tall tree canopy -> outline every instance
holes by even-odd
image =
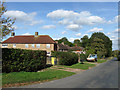
[[[63,43],[71,47],[75,45],[74,44],[68,41],[69,40],[65,37],[62,38],[58,40],[55,40],[59,42],[57,43],[60,43],[65,42]]]
[[[78,44],[77,45],[77,46],[81,46],[81,43],[79,39],[75,39],[74,41],[74,45]]]
[[[12,19],[9,17],[5,18],[3,15],[7,10],[5,6],[4,7],[5,3],[4,2],[0,2],[0,19],[1,17],[0,21],[1,25],[0,23],[0,34],[1,38],[2,38],[11,33],[12,30],[13,32],[14,28],[11,26],[14,24],[15,20],[15,19],[16,18]]]
[[[82,43],[82,47],[84,47],[84,48],[88,46],[89,44],[89,39],[87,35],[85,35],[85,37],[84,35],[82,39],[81,37]]]
[[[100,46],[100,43],[102,48],[104,44],[105,57],[106,56],[107,57],[111,56],[112,52],[112,42],[109,37],[107,37],[104,33],[100,32],[96,32],[95,34],[94,32],[90,38],[91,48],[92,46],[92,44],[95,43],[94,39],[97,38],[98,39],[98,43]],[[101,40],[103,41],[100,41]]]

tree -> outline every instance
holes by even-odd
[[[71,47],[75,45],[74,44],[68,41],[69,40],[65,37],[62,38],[58,40],[57,39],[58,43],[60,43],[65,42],[63,43]]]
[[[77,44],[77,46],[81,46],[81,43],[79,39],[75,39],[74,41],[74,45]]]
[[[95,34],[94,32],[90,38],[90,42],[91,44],[95,42],[93,42],[94,40],[94,38],[98,38],[102,40],[102,44],[104,45],[104,48],[106,52],[105,56],[107,57],[111,56],[112,52],[112,42],[109,37],[107,37],[104,33],[100,32],[96,32]]]
[[[97,54],[99,58],[104,57],[105,54],[106,56],[106,48],[105,48],[103,40],[95,37],[92,42],[91,45],[92,50],[93,49],[95,54]]]
[[[87,35],[85,35],[82,39],[81,37],[82,42],[81,43],[82,47],[84,47],[84,48],[88,46],[89,44],[89,39]]]
[[[5,6],[4,5],[5,3],[4,2],[0,2],[0,19],[1,17],[0,21],[1,25],[0,23],[0,35],[2,38],[11,33],[14,29],[12,26],[15,22],[15,18],[13,19],[12,19],[9,17],[5,18],[3,15],[7,10]]]

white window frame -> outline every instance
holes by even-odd
[[[39,48],[40,48],[40,44],[36,44],[36,47]]]
[[[25,48],[28,48],[29,47],[28,44],[25,44]]]
[[[16,46],[16,44],[13,44],[14,49]]]
[[[8,47],[8,44],[2,44],[2,48],[3,47]],[[3,46],[3,45],[4,45],[5,46]]]
[[[33,44],[30,46],[33,48],[35,48],[35,45]]]
[[[46,44],[46,48],[50,48],[50,44]]]

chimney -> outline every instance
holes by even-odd
[[[77,44],[75,44],[75,47],[77,47]]]
[[[55,41],[56,44],[58,44],[58,41]]]
[[[12,32],[11,35],[13,38],[15,36],[15,32]]]
[[[61,43],[64,45],[64,42]]]
[[[35,32],[35,36],[38,36],[38,32]]]

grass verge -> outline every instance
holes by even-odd
[[[79,63],[69,66],[61,65],[61,66],[69,68],[79,69],[86,70],[90,68],[88,67],[92,67],[96,65],[95,64],[85,63],[84,61],[84,64]]]
[[[3,86],[7,84],[23,83],[32,82],[40,81],[41,82],[47,80],[45,81],[55,80],[53,79],[58,79],[73,75],[74,74],[76,73],[59,70],[49,69],[46,70],[42,72],[19,72],[5,73],[2,74],[2,84]]]
[[[103,63],[107,61],[108,60],[102,59],[101,60],[99,59],[98,58],[97,63]]]

